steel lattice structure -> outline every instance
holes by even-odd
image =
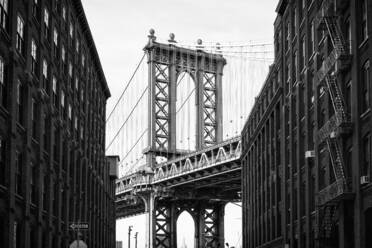
[[[147,243],[149,247],[177,247],[176,226],[178,216],[184,211],[190,213],[194,220],[196,229],[196,246],[201,247],[214,247],[223,246],[224,242],[223,219],[225,204],[230,201],[238,201],[240,197],[240,172],[241,138],[237,137],[224,141],[222,139],[222,73],[226,60],[219,54],[206,53],[202,48],[194,50],[178,47],[174,43],[166,44],[157,43],[154,34],[150,33],[149,42],[144,49],[147,55],[149,68],[149,127],[149,146],[144,152],[147,157],[147,162],[138,171],[117,180],[116,187],[117,217],[121,218],[144,213],[148,213]],[[176,149],[176,104],[177,78],[183,73],[189,73],[195,84],[196,106],[196,146],[194,152],[187,152]],[[159,164],[155,161],[158,156],[165,157],[167,161]]]

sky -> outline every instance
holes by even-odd
[[[107,113],[111,110],[134,70],[143,53],[143,48],[146,44],[149,30],[153,28],[157,37],[163,40],[168,39],[170,33],[174,33],[177,41],[193,42],[200,38],[205,42],[219,42],[223,44],[227,42],[273,42],[273,25],[275,18],[275,10],[278,0],[160,0],[155,1],[147,0],[82,0],[85,11],[112,96],[107,102]],[[241,232],[241,224],[237,224],[241,219],[241,208],[230,204],[226,209],[227,220],[225,224],[228,233],[225,234],[226,240],[232,244],[239,243],[239,232]],[[144,230],[145,220],[143,216],[117,221],[117,240],[122,240],[127,244],[127,235],[128,225],[134,225],[134,232],[139,231],[139,239],[138,248],[144,247]],[[185,228],[184,235],[186,243],[192,231],[190,219],[186,217],[181,220]],[[192,247],[188,242],[188,247]]]

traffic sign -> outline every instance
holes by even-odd
[[[76,223],[72,223],[69,225],[70,229],[75,230],[88,230],[89,228],[89,224],[86,222],[74,222]]]

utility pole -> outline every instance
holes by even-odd
[[[135,240],[135,248],[137,248],[137,242],[138,232],[136,232],[134,236]]]
[[[133,226],[129,226],[128,229],[128,248],[130,248],[130,243],[131,233]]]

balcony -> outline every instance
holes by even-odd
[[[320,191],[317,195],[316,199],[316,203],[318,206],[322,206],[326,204],[333,203],[344,200],[347,200],[353,198],[353,194],[349,188],[345,180],[340,179],[329,185]]]
[[[352,129],[351,127],[352,125],[348,116],[336,112],[319,130],[317,135],[318,143],[322,142],[327,138],[334,132],[336,135],[341,134],[350,133]]]
[[[325,27],[324,19],[322,19],[326,16],[330,16],[331,15],[330,13],[331,7],[335,7],[333,5],[334,1],[330,0],[323,0],[322,4],[315,18],[315,24],[317,29],[324,29]]]

